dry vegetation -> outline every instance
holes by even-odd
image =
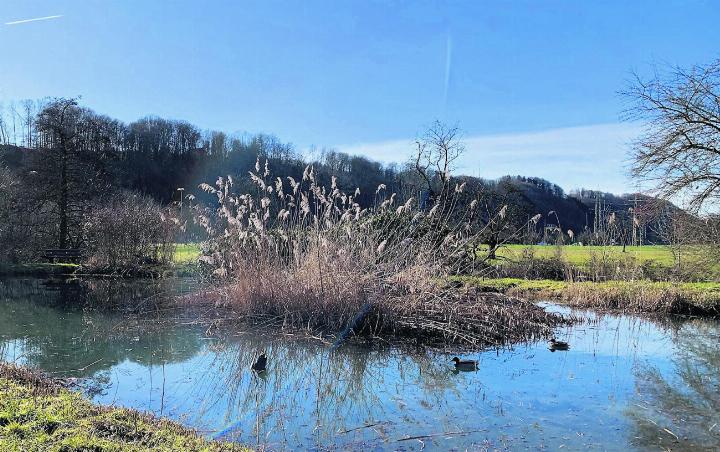
[[[513,296],[534,300],[558,300],[570,306],[595,308],[605,310],[616,310],[640,313],[684,314],[716,316],[720,315],[720,283],[680,283],[640,281],[571,282],[548,280],[529,280],[513,278],[487,279],[472,277],[456,277],[452,279],[481,291],[500,292]]]
[[[203,185],[204,190],[217,196],[218,209],[202,212],[197,218],[211,236],[200,262],[216,277],[225,283],[215,294],[215,300],[232,308],[239,317],[279,324],[288,327],[327,331],[351,330],[357,334],[376,336],[411,335],[418,339],[480,345],[493,345],[548,336],[554,327],[566,321],[529,303],[498,296],[458,290],[447,285],[449,275],[470,270],[479,263],[474,250],[482,232],[473,228],[476,203],[472,203],[458,222],[454,200],[463,186],[445,187],[432,208],[419,211],[413,198],[398,206],[393,195],[386,194],[383,184],[377,188],[374,207],[363,209],[353,200],[358,193],[344,194],[333,179],[330,187],[318,186],[312,166],[306,169],[302,180],[271,178],[267,162],[262,172],[259,161],[250,176],[256,187],[254,194],[234,194],[232,178],[219,179],[215,186]],[[498,222],[505,213],[505,208],[497,213]]]
[[[136,274],[143,271],[154,265],[162,265],[171,263],[175,249],[175,240],[181,227],[180,222],[173,214],[172,210],[163,208],[151,198],[131,193],[125,193],[113,197],[109,200],[92,208],[84,226],[87,245],[87,255],[84,263],[89,271],[94,272]]]

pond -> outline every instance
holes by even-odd
[[[556,332],[558,337],[570,343],[570,350],[551,352],[545,343],[525,344],[509,349],[460,354],[480,362],[476,372],[456,372],[450,360],[456,352],[349,343],[334,350],[322,341],[265,331],[261,328],[218,328],[216,311],[204,308],[171,308],[161,301],[166,295],[191,292],[197,286],[190,280],[147,281],[7,279],[0,281],[0,359],[40,368],[56,376],[84,378],[82,387],[95,402],[130,407],[167,416],[215,437],[273,449],[481,450],[486,449],[663,449],[712,449],[720,446],[720,321],[682,318],[647,319],[624,315],[600,315],[587,311],[574,311],[590,320]],[[252,373],[249,367],[261,351],[269,356],[268,371],[260,377]],[[548,303],[546,309],[571,312]]]

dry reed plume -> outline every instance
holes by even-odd
[[[496,345],[550,335],[553,327],[565,321],[529,303],[494,295],[472,293],[447,286],[448,276],[477,264],[474,249],[482,232],[474,229],[476,203],[471,203],[458,221],[454,194],[463,191],[463,186],[445,188],[431,209],[420,210],[413,198],[401,203],[381,185],[376,189],[374,206],[364,209],[354,201],[358,193],[347,194],[339,188],[334,177],[329,188],[318,185],[313,167],[307,167],[301,180],[271,178],[267,162],[263,169],[257,161],[256,171],[249,174],[256,190],[251,194],[234,194],[232,178],[219,178],[214,187],[203,183],[202,189],[217,196],[217,209],[200,212],[198,219],[210,236],[200,261],[225,283],[215,292],[216,300],[226,305],[242,318],[275,322],[288,327],[327,331],[352,330],[355,334],[412,336],[416,338],[479,345]]]

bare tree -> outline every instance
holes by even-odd
[[[644,133],[634,145],[632,173],[636,176],[654,184],[658,194],[665,198],[678,197],[687,200],[689,207],[696,212],[720,201],[720,60],[706,66],[695,66],[688,70],[672,67],[665,76],[657,75],[647,82],[638,77],[624,94],[633,104],[627,112],[629,119],[642,121],[647,125]]]
[[[9,136],[7,131],[7,127],[5,117],[4,109],[2,104],[0,102],[0,145],[5,144],[9,144]]]
[[[415,168],[427,187],[430,203],[440,195],[447,192],[451,173],[457,160],[465,151],[464,145],[460,140],[460,132],[458,127],[450,127],[436,120],[429,128],[424,135],[415,141],[416,151],[414,159]]]
[[[25,147],[30,148],[33,146],[34,118],[35,120],[35,102],[29,99],[22,101],[22,113],[23,133],[24,137],[23,140]]]
[[[52,216],[57,222],[56,243],[59,248],[78,247],[83,243],[83,218],[93,198],[101,196],[107,188],[107,179],[104,168],[108,159],[109,147],[108,132],[104,126],[103,118],[78,106],[76,100],[59,98],[50,101],[36,117],[37,141],[42,147],[32,154],[29,189],[33,190],[32,197],[39,208],[51,205],[56,213]]]

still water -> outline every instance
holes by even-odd
[[[525,344],[507,350],[464,353],[460,357],[480,360],[477,372],[456,372],[450,361],[456,352],[398,348],[388,345],[347,344],[333,351],[325,342],[275,334],[262,328],[226,327],[221,313],[209,308],[167,307],[166,296],[195,290],[192,280],[145,281],[9,279],[0,281],[0,359],[38,367],[55,376],[83,378],[81,387],[95,402],[131,407],[169,417],[202,431],[205,435],[273,449],[482,450],[552,449],[647,450],[669,449],[708,450],[720,448],[720,321],[676,318],[657,320],[621,315],[598,315],[588,311],[573,311],[589,321],[556,331],[558,337],[571,343],[570,351],[549,352],[545,343]],[[259,377],[248,370],[255,357],[263,351],[269,356],[268,372]],[[566,308],[547,305],[547,309],[570,313]]]

